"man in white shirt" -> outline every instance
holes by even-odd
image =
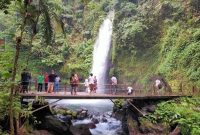
[[[111,78],[111,92],[115,94],[116,94],[117,90],[117,78],[113,75]]]
[[[158,88],[161,83],[161,81],[157,79],[155,82],[155,86]]]
[[[128,88],[127,86],[127,95],[131,95],[133,92],[133,88],[129,86]]]
[[[156,91],[159,95],[160,93],[160,89],[162,88],[162,84],[160,80],[158,79],[156,79],[154,83],[154,94],[156,94]]]

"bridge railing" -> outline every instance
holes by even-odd
[[[195,95],[197,92],[199,95],[200,91],[197,87],[196,87],[192,85],[186,85],[185,83],[181,83],[178,85],[170,85],[171,89],[172,87],[172,92],[169,91],[165,89],[158,90],[154,91],[150,88],[139,88],[135,89],[133,88],[132,94],[135,95],[176,95]],[[103,93],[107,94],[126,94],[128,93],[127,87],[132,87],[132,85],[126,84],[117,84],[117,89],[116,93],[115,92],[111,84],[103,84],[99,85],[98,83],[98,86],[97,93],[103,89]],[[37,92],[38,86],[37,82],[30,81],[28,87],[28,91],[32,93]],[[70,84],[67,84],[62,82],[60,83],[59,92],[70,92],[71,90]],[[78,92],[86,92],[86,87],[84,83],[79,83],[78,86]],[[22,84],[21,86],[19,81],[18,83],[15,84],[19,86],[15,88],[18,89],[19,92],[23,92],[22,88]],[[43,83],[42,93],[43,92],[45,92],[44,85]],[[1,82],[0,82],[0,89],[2,85],[3,87],[3,83]]]

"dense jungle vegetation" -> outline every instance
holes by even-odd
[[[12,117],[18,118],[21,112],[28,115],[29,110],[21,110],[18,97],[11,98],[15,92],[14,86],[20,79],[21,72],[25,67],[32,73],[33,79],[40,71],[49,71],[54,68],[63,78],[67,80],[72,72],[78,72],[82,78],[86,78],[91,70],[93,45],[97,36],[99,28],[107,14],[111,10],[115,10],[115,15],[113,27],[112,47],[110,54],[111,65],[110,70],[110,75],[114,74],[118,77],[120,82],[137,82],[143,85],[148,84],[149,78],[154,75],[158,74],[164,77],[170,84],[178,86],[182,81],[189,90],[194,85],[198,90],[200,87],[200,4],[199,0],[109,0],[16,0],[0,0],[0,39],[5,39],[5,51],[1,45],[0,60],[0,120],[5,115],[13,112]],[[183,133],[199,133],[200,124],[196,120],[195,130],[186,131],[183,128]],[[187,128],[184,124],[192,124],[186,120],[181,119],[176,122]],[[194,115],[199,118],[199,109],[196,109]],[[170,103],[170,108],[174,108],[174,103]],[[19,52],[19,58],[16,57],[17,52]],[[158,108],[156,114],[160,113]],[[185,105],[180,107],[189,107]],[[160,108],[164,110],[169,108]]]

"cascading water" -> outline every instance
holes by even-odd
[[[113,105],[112,101],[106,100],[91,99],[87,100],[63,100],[58,102],[57,105],[58,106],[69,108],[73,110],[82,107],[87,109],[89,113],[99,114],[97,116],[95,115],[92,117],[99,120],[99,122],[94,129],[90,129],[90,132],[94,135],[118,135],[122,133],[122,129],[120,121],[113,118],[111,116]],[[104,91],[103,87],[102,87],[105,82],[108,69],[108,60],[111,43],[112,31],[112,25],[114,17],[114,11],[110,11],[106,19],[104,21],[99,30],[99,34],[97,38],[96,42],[94,46],[93,57],[93,61],[92,72],[97,78],[98,84],[98,88],[97,92],[103,93]],[[85,123],[92,123],[92,118],[88,118],[83,120],[78,120],[72,121],[73,125]],[[108,121],[103,123],[102,118],[106,119]]]
[[[97,77],[98,85],[97,83],[98,90],[97,92],[101,93],[105,92],[104,91],[103,83],[104,85],[106,81],[106,77],[108,69],[108,57],[110,49],[112,36],[112,28],[114,16],[114,11],[110,11],[107,17],[104,21],[99,30],[98,36],[95,43],[94,48],[93,54],[93,58],[92,73]]]

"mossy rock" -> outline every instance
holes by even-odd
[[[145,133],[161,134],[168,134],[169,132],[169,125],[168,125],[164,123],[154,124],[148,120],[144,118],[141,118],[140,120],[141,126],[139,127],[142,132]]]
[[[72,117],[75,118],[77,117],[77,112],[73,111],[72,113]]]
[[[66,112],[67,115],[72,115],[73,111],[69,110],[67,111]]]

